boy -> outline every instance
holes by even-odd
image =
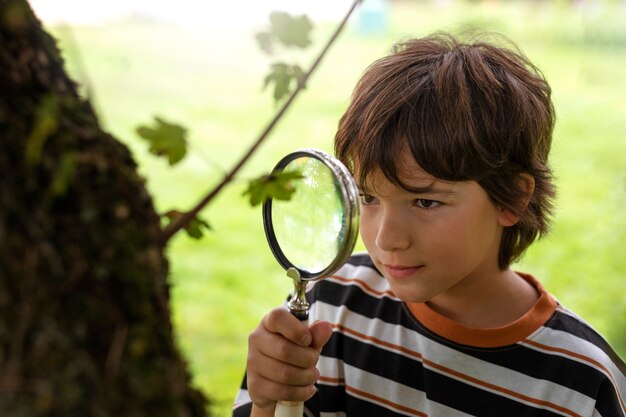
[[[462,43],[450,35],[439,34],[398,44],[393,53],[371,65],[357,85],[350,105],[340,122],[335,145],[336,155],[352,170],[361,190],[361,232],[368,254],[356,254],[335,275],[310,285],[311,327],[299,322],[283,308],[272,310],[250,336],[246,377],[233,416],[272,416],[276,400],[305,400],[306,416],[546,416],[625,417],[626,367],[601,336],[547,293],[534,277],[509,269],[535,239],[546,232],[554,190],[548,159],[554,122],[550,88],[538,70],[522,54],[484,42]]]

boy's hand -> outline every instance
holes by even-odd
[[[277,400],[304,401],[311,397],[316,391],[314,385],[319,376],[316,366],[320,352],[331,336],[332,328],[329,322],[315,322],[310,327],[293,316],[284,308],[276,308],[266,315],[258,326],[250,335],[248,341],[247,376],[247,383],[249,394],[255,406],[267,410],[273,410]]]

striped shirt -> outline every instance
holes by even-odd
[[[311,304],[310,321],[323,320],[331,322],[334,332],[322,351],[318,367],[320,374],[317,394],[305,404],[305,415],[323,417],[364,416],[416,416],[420,417],[511,416],[626,417],[626,366],[602,337],[580,318],[562,306],[531,276],[523,275],[541,294],[531,310],[518,320],[504,327],[489,329],[469,328],[440,315],[423,303],[405,303],[396,297],[367,254],[354,255],[334,276],[310,284],[306,294]],[[251,405],[244,380],[232,413],[234,417],[249,416]]]

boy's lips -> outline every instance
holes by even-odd
[[[424,267],[424,265],[408,266],[397,265],[389,264],[383,264],[384,268],[389,275],[394,278],[402,278],[410,276]]]

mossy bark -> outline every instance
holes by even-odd
[[[174,340],[169,308],[168,267],[163,248],[159,242],[160,220],[128,149],[101,129],[90,105],[77,94],[76,85],[68,78],[54,40],[44,31],[25,0],[0,0],[0,416],[206,416],[204,396],[190,386],[190,374]]]

